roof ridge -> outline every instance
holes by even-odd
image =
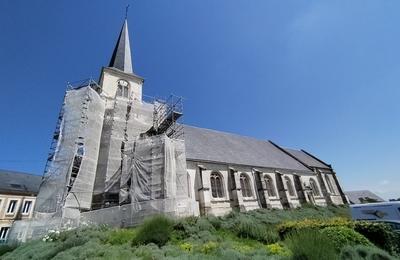
[[[246,135],[236,134],[238,133],[227,132],[220,130],[218,130],[207,128],[202,127],[194,126],[183,124],[184,128],[186,126],[194,128],[206,130],[219,133],[226,134],[243,138],[253,139],[254,140],[268,143],[269,141],[268,139],[262,140],[264,139],[258,139],[258,138]]]
[[[21,174],[28,175],[38,176],[42,177],[42,174],[39,175],[34,173],[22,172],[13,170],[1,169],[0,170],[0,174],[3,173]]]
[[[276,144],[270,140],[268,141],[271,143],[283,152],[300,163],[310,170],[312,171],[312,168],[305,163],[301,160],[290,153],[291,152],[289,152],[285,150],[289,148],[285,148],[281,147],[277,144]],[[290,149],[293,150],[295,149]]]
[[[315,156],[310,153],[309,153],[303,149],[301,149],[301,153],[302,152],[313,158],[323,164],[329,167],[330,168],[332,168],[332,165],[325,162]]]
[[[250,149],[244,156],[242,151],[240,152],[243,156],[239,158],[237,154],[233,155],[234,147],[227,148],[228,150],[224,152],[220,152],[221,147],[214,148],[218,151],[214,155],[220,158],[219,160],[212,160],[228,163],[236,163],[239,165],[251,165],[259,167],[279,168],[283,169],[312,172],[309,168],[296,160],[291,156],[282,151],[271,143],[270,140],[262,140],[252,137],[217,130],[181,124],[186,128],[185,132],[186,146],[189,144],[193,145],[189,136],[203,136],[207,139],[213,136],[213,138],[217,137],[223,141],[222,147],[228,143],[241,146],[246,145],[246,149]],[[208,149],[212,149],[210,147],[204,148],[200,148],[197,144],[193,151],[204,149],[201,151],[208,154],[197,157],[200,154],[196,154],[193,158],[187,154],[187,158],[210,161],[211,159],[209,152],[204,152]],[[256,156],[252,151],[257,148],[260,149]],[[233,156],[236,161],[229,161],[228,156]],[[212,146],[216,144],[210,144],[209,140],[199,141],[202,142],[206,142]],[[248,154],[253,154],[254,156],[250,158]],[[222,140],[226,137],[226,142]],[[256,160],[262,160],[258,162],[258,164]],[[220,157],[222,153],[224,156]],[[227,152],[230,155],[226,155]]]

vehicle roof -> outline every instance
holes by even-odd
[[[391,205],[400,206],[400,201],[393,201],[389,202],[382,202],[372,203],[358,204],[354,204],[350,205],[351,208],[356,207],[360,207],[377,206],[387,206]]]

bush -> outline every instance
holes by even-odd
[[[377,222],[357,221],[354,225],[354,229],[358,232],[366,237],[367,239],[380,248],[385,250],[393,254],[400,254],[400,247],[398,239],[398,235],[394,232],[392,230],[387,224]]]
[[[204,231],[209,232],[214,232],[215,230],[214,226],[205,218],[193,217],[188,217],[183,219],[182,219],[175,223],[174,228],[176,236],[180,239],[182,239],[190,237],[198,237],[200,233]]]
[[[106,239],[105,242],[110,244],[113,245],[121,245],[129,242],[133,240],[131,239],[134,239],[136,232],[136,230],[132,229],[117,229],[112,231],[111,231],[109,235]]]
[[[334,245],[336,250],[339,252],[344,246],[349,245],[361,245],[372,246],[372,245],[369,241],[369,240],[359,233],[350,228],[346,227],[328,227],[321,230],[322,234],[327,237],[332,241]]]
[[[291,254],[291,252],[285,247],[281,244],[279,243],[275,243],[266,246],[268,252],[273,255],[284,256],[290,256]]]
[[[214,242],[210,241],[211,242],[208,242],[202,245],[201,249],[199,250],[204,254],[209,254],[215,252],[215,251],[218,247],[218,244]]]
[[[299,221],[289,221],[282,224],[278,225],[278,232],[282,239],[283,238],[288,234],[293,231],[298,231],[304,229],[322,229],[328,227],[352,227],[353,223],[347,219],[343,218],[331,218],[326,220],[318,219],[306,219]]]
[[[397,259],[395,258],[390,255],[385,251],[381,249],[371,246],[357,245],[359,246],[347,246],[343,248],[341,252],[340,257],[342,260],[359,260],[363,259],[372,260],[393,260]]]
[[[165,245],[170,239],[173,228],[174,223],[171,219],[161,215],[158,215],[145,220],[143,224],[138,228],[137,233],[135,237],[132,242],[133,245],[142,245],[150,243],[153,243],[159,246]]]
[[[163,252],[156,244],[150,243],[146,245],[141,245],[135,249],[137,250],[134,251],[134,255],[138,257],[140,257],[140,259],[152,260],[155,259],[163,259]],[[131,258],[134,259],[136,258]]]
[[[206,217],[206,218],[211,225],[216,229],[220,229],[222,225],[222,221],[220,217],[216,217],[211,215],[209,216]]]
[[[293,259],[301,259],[308,260],[306,259],[314,260],[325,259],[323,260],[337,259],[336,251],[332,242],[325,236],[321,234],[318,230],[310,229],[306,229],[299,231],[293,231],[286,237],[285,242],[288,247],[292,253]]]
[[[190,243],[184,242],[186,243],[183,243],[179,245],[180,249],[184,251],[191,252],[193,251],[193,245]]]
[[[277,242],[279,238],[278,234],[273,228],[266,225],[259,224],[255,221],[247,217],[243,216],[237,218],[233,226],[232,231],[238,236],[242,238],[248,238],[252,239],[269,244]]]
[[[3,244],[5,245],[0,245],[0,256],[1,256],[7,253],[12,251],[16,248],[17,248],[18,245],[16,244]]]

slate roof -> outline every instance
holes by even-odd
[[[377,200],[377,202],[384,202],[385,200],[380,197],[372,192],[368,190],[360,190],[356,191],[346,191],[345,194],[348,198],[351,204],[358,204],[363,202],[359,200],[361,199],[359,198],[369,198]]]
[[[0,194],[12,194],[31,195],[35,195],[38,193],[40,184],[41,184],[42,176],[25,173],[6,170],[0,170]]]
[[[224,132],[184,125],[184,131],[186,151],[186,156],[188,160],[215,162],[226,163],[230,164],[279,169],[287,169],[299,172],[310,172],[310,170],[290,156],[285,153],[268,141],[260,140],[252,138]]]
[[[288,148],[284,148],[285,152],[286,151],[299,160],[309,166],[314,167],[330,169],[331,168],[327,165],[321,162],[304,152],[300,150],[297,150]]]
[[[120,33],[109,64],[109,67],[113,67],[118,69],[126,73],[133,73],[133,69],[132,62],[130,45],[128,27],[127,21],[125,18],[125,20]]]

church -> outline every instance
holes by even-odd
[[[135,73],[132,62],[127,20],[125,19],[109,64],[101,69],[99,81],[89,80],[69,84],[62,104],[34,211],[35,224],[29,224],[31,228],[45,222],[47,227],[67,224],[76,226],[81,223],[104,224],[119,227],[135,225],[149,215],[164,213],[172,216],[225,215],[233,210],[246,211],[263,208],[274,209],[284,209],[300,207],[306,203],[321,206],[346,204],[347,200],[332,166],[306,151],[286,148],[268,140],[262,140],[214,130],[195,127],[179,123],[183,113],[182,99],[175,96],[162,100],[145,96],[144,79]]]

